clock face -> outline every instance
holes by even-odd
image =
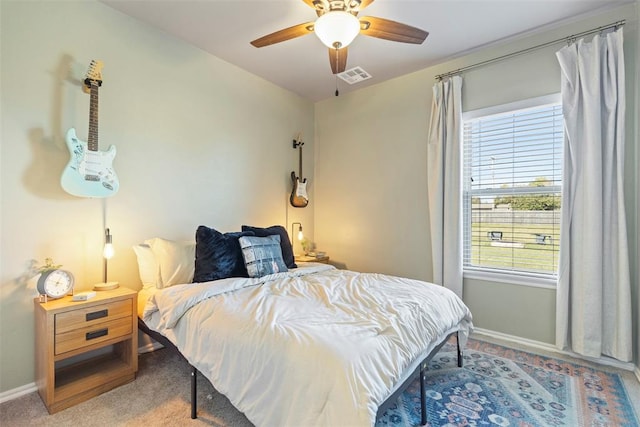
[[[43,293],[52,298],[60,298],[68,294],[72,289],[74,280],[72,275],[70,272],[63,270],[54,270],[42,273],[40,280],[38,282],[38,292]]]

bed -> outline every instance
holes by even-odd
[[[177,282],[161,288],[143,285],[139,305],[143,328],[176,348],[194,368],[193,375],[199,372],[256,426],[371,426],[410,381],[417,376],[423,379],[426,362],[452,335],[457,335],[459,348],[463,346],[472,327],[472,318],[469,310],[455,294],[443,287],[421,281],[379,274],[340,270],[330,265],[310,263],[283,270],[271,261],[267,273],[251,277],[226,277],[192,283],[188,281],[189,271],[183,276],[174,274],[178,261],[169,269],[156,250],[156,281],[163,281],[163,264]],[[182,261],[189,260],[191,247],[185,242],[186,254]],[[194,252],[196,270],[201,249]],[[423,391],[423,422],[427,420]],[[195,414],[195,399],[192,408],[192,418]],[[201,276],[197,270],[193,277]]]

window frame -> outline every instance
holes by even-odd
[[[477,266],[469,266],[465,265],[466,260],[463,255],[463,278],[477,280],[551,289],[556,289],[557,275],[524,271],[505,270],[496,268]],[[543,107],[547,105],[562,105],[561,92],[548,95],[541,96],[493,106],[462,112],[462,130],[467,121],[529,108]],[[469,236],[471,224],[463,220],[463,254],[467,251],[464,236]],[[493,194],[500,193],[502,189],[483,189],[473,191],[474,195],[480,194],[484,191]],[[548,187],[562,196],[562,184]],[[539,193],[539,189],[532,188],[530,193]],[[462,193],[464,199],[466,192],[463,187]],[[523,188],[521,192],[525,193],[530,190]],[[504,193],[513,194],[505,188]],[[463,162],[463,170],[468,166]],[[461,134],[464,141],[464,130]]]

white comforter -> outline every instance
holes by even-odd
[[[191,363],[222,393],[257,426],[370,426],[375,423],[377,408],[404,378],[449,333],[459,330],[464,341],[471,327],[471,313],[459,298],[446,288],[425,282],[383,275],[339,270],[327,265],[315,265],[257,279],[235,278],[203,283],[179,285],[164,289],[153,296],[145,307],[144,320],[153,329],[168,337]]]

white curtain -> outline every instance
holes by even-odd
[[[623,361],[630,361],[632,357],[632,325],[630,276],[623,188],[624,174],[625,88],[623,48],[623,31],[619,30],[603,35],[596,35],[590,43],[581,40],[558,51],[557,56],[562,72],[562,98],[567,140],[564,151],[564,164],[559,277],[557,291],[557,314],[556,339],[558,347],[591,357],[610,356]]]
[[[434,84],[428,141],[428,190],[431,238],[432,244],[433,282],[447,287],[462,298],[462,185],[462,112],[461,99],[462,79],[459,75]]]

